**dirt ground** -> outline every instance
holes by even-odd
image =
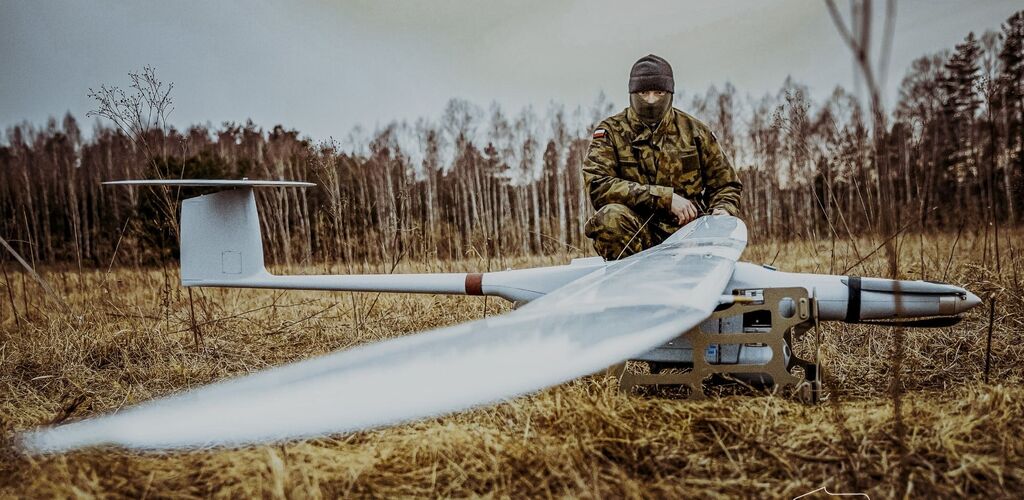
[[[159,454],[104,448],[51,456],[29,456],[17,448],[16,432],[41,424],[78,419],[293,360],[506,311],[507,303],[491,298],[253,290],[195,289],[192,295],[201,338],[191,330],[189,301],[174,269],[45,270],[42,274],[66,304],[66,309],[6,260],[0,302],[0,497],[392,497],[396,496],[587,497],[793,497],[824,487],[833,493],[866,492],[873,498],[900,496],[1019,497],[1024,491],[1024,346],[1023,256],[1005,244],[997,261],[982,232],[906,236],[899,243],[901,278],[940,280],[966,286],[987,301],[952,328],[906,330],[895,374],[893,328],[838,324],[824,325],[822,351],[827,393],[824,403],[809,406],[790,398],[737,391],[698,403],[660,395],[621,395],[613,378],[589,377],[499,405],[389,428],[273,445]],[[783,270],[839,273],[864,258],[849,274],[886,276],[886,265],[877,241],[752,243],[744,260],[772,263]],[[399,272],[431,272],[487,269],[483,259],[465,261],[402,263]],[[493,269],[565,263],[570,256],[491,261]],[[984,382],[991,295],[995,300],[989,383]],[[349,272],[349,267],[293,268],[297,272]],[[352,272],[382,272],[384,268],[363,266]],[[409,391],[424,390],[410,380]]]

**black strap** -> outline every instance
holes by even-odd
[[[710,212],[710,208],[708,206],[710,200],[706,198],[707,187],[705,177],[705,172],[702,148],[702,142],[699,136],[695,135],[691,125],[691,134],[695,144],[698,160],[698,170],[701,181],[701,191],[700,196],[705,212]]]
[[[855,276],[849,276],[847,285],[848,287],[848,301],[847,312],[845,322],[850,323],[856,323],[860,321],[861,313],[861,297],[862,293],[861,282],[861,277]]]

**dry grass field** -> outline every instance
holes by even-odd
[[[826,486],[830,492],[866,492],[873,497],[1019,497],[1024,491],[1024,346],[1023,256],[1003,242],[999,264],[984,247],[985,233],[909,235],[900,240],[901,278],[947,280],[996,299],[989,384],[984,381],[989,302],[971,312],[963,323],[948,329],[906,330],[898,376],[893,375],[893,329],[835,324],[824,326],[822,351],[828,399],[812,407],[789,398],[760,394],[727,394],[699,403],[662,396],[619,395],[614,380],[594,376],[491,407],[384,429],[272,445],[163,454],[92,449],[56,456],[27,456],[17,448],[15,432],[38,424],[83,418],[236,375],[360,344],[498,313],[509,307],[500,300],[462,297],[208,289],[194,290],[195,314],[202,336],[191,331],[188,295],[173,270],[46,270],[43,276],[69,306],[67,312],[7,260],[0,299],[0,497],[467,497],[792,497]],[[783,270],[840,273],[879,244],[865,239],[854,245],[843,242],[752,243],[745,260],[773,263]],[[471,259],[458,262],[401,263],[399,271],[485,270],[486,261]],[[885,277],[885,261],[880,250],[850,272]],[[567,262],[566,256],[491,263],[493,269]],[[890,385],[898,379],[901,410],[896,419]],[[320,266],[303,272],[346,272],[349,268]],[[409,379],[408,391],[431,391]],[[385,269],[368,267],[352,271],[377,272]]]

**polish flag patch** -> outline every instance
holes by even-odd
[[[601,128],[599,128],[594,131],[593,136],[594,139],[604,138],[606,135],[606,130]]]

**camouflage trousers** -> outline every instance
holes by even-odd
[[[615,260],[629,256],[660,243],[679,228],[675,224],[667,223],[656,215],[652,217],[643,217],[627,206],[619,204],[609,204],[600,208],[587,222],[584,228],[586,236],[593,240],[595,250],[606,260]]]

